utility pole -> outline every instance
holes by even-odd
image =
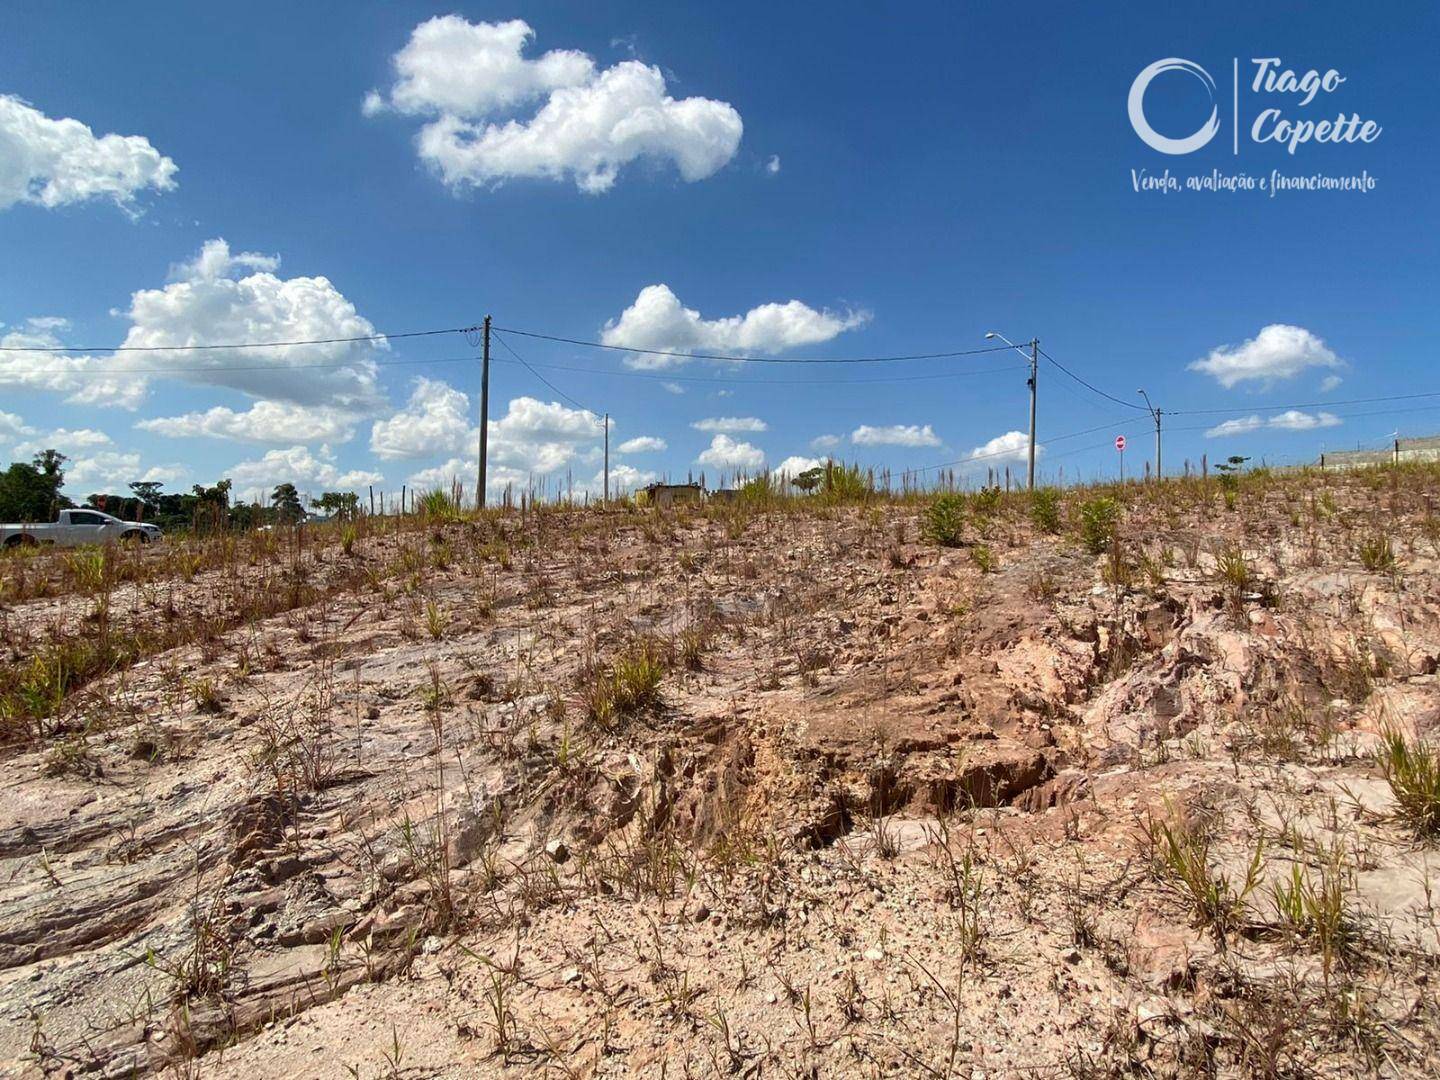
[[[1037,336],[1029,344],[1030,348],[1029,357],[1030,371],[1027,383],[1030,393],[1028,468],[1027,486],[1032,493],[1035,487],[1036,433],[1036,413],[1037,399],[1036,394],[1038,367],[1039,345]],[[1024,349],[997,331],[992,330],[985,333],[985,340],[997,338],[1024,357]]]
[[[488,436],[488,410],[491,316],[487,314],[483,321],[482,370],[478,456],[477,508],[484,508],[486,500]]]
[[[609,417],[607,412],[604,416],[604,500],[607,505],[610,497],[609,470]]]
[[[1155,429],[1155,478],[1157,482],[1163,478],[1163,474],[1161,470],[1161,419],[1162,415],[1161,411],[1157,408],[1154,413]]]
[[[1151,402],[1146,391],[1142,388],[1137,391],[1145,401],[1146,406],[1152,417],[1155,429],[1155,455],[1154,474],[1157,481],[1163,478],[1161,463],[1161,441],[1162,411],[1155,407]]]
[[[1033,338],[1031,344],[1031,363],[1028,384],[1030,392],[1028,469],[1028,490],[1033,492],[1035,488],[1036,436],[1038,353],[1038,338]]]

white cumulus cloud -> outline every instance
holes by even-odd
[[[763,451],[748,442],[734,440],[728,435],[721,433],[714,436],[709,447],[700,453],[696,459],[698,464],[720,469],[734,469],[755,470],[763,467],[765,459]]]
[[[281,401],[259,400],[246,410],[237,410],[223,406],[167,417],[155,417],[136,422],[135,427],[167,438],[204,437],[254,443],[325,443],[346,442],[354,436],[355,418],[351,413],[326,406],[305,406]]]
[[[124,493],[130,482],[149,482],[172,483],[186,475],[186,469],[179,465],[144,465],[139,453],[107,449],[93,454],[73,457],[65,466],[65,488],[72,493],[82,495],[117,492]]]
[[[0,95],[0,211],[23,203],[49,208],[105,198],[128,210],[138,193],[148,188],[161,192],[175,189],[176,162],[158,152],[144,136],[109,134],[97,137],[89,126],[76,119],[52,119],[14,95]]]
[[[165,378],[196,384],[227,387],[260,399],[367,415],[384,408],[374,357],[389,346],[384,340],[347,340],[373,337],[377,331],[325,277],[278,277],[278,257],[248,252],[233,253],[222,238],[206,242],[194,258],[172,268],[172,280],[161,288],[136,290],[124,315],[131,322],[122,345],[132,351],[102,357],[47,351],[64,345],[57,332],[67,329],[65,321],[51,317],[32,319],[0,336],[0,386],[63,392],[71,403],[136,408],[145,400],[151,380]],[[328,343],[218,348],[232,344],[316,341]]]
[[[895,445],[909,447],[928,447],[941,445],[941,440],[935,434],[931,425],[901,425],[881,426],[861,425],[851,433],[851,442],[856,445]]]
[[[667,449],[667,442],[662,438],[651,436],[640,436],[621,443],[617,448],[620,453],[627,453],[660,452]]]
[[[686,308],[666,284],[646,285],[620,316],[607,322],[601,331],[601,343],[620,348],[659,350],[663,352],[743,354],[779,352],[828,341],[869,321],[868,312],[817,310],[798,300],[764,303],[740,315],[705,320],[697,310]],[[686,362],[687,357],[637,353],[625,359],[630,367],[653,369],[675,366]]]
[[[812,449],[819,451],[828,451],[836,449],[842,444],[843,440],[841,436],[830,434],[823,434],[812,439],[810,445]]]
[[[765,421],[754,417],[714,417],[693,422],[690,426],[696,430],[709,433],[721,432],[726,433],[763,433],[769,429]]]
[[[1345,363],[1319,338],[1307,329],[1283,324],[1272,324],[1264,327],[1255,337],[1237,346],[1229,345],[1216,347],[1204,358],[1191,363],[1188,368],[1209,375],[1227,389],[1248,381],[1267,385],[1279,380],[1291,378],[1310,368],[1317,367],[1339,369]]]
[[[86,428],[72,430],[60,428],[44,434],[30,433],[36,437],[14,446],[14,452],[21,456],[31,456],[45,449],[55,449],[73,457],[76,450],[84,450],[113,445],[113,441],[109,435],[99,430]]]
[[[471,433],[476,431],[469,418],[469,396],[442,381],[422,377],[417,379],[408,404],[389,418],[373,424],[370,445],[376,456],[384,460],[407,459],[462,453],[474,440]]]
[[[278,257],[249,252],[233,253],[224,238],[207,241],[195,258],[173,269],[175,280],[163,287],[134,292],[128,313],[131,324],[123,345],[159,351],[126,354],[116,365],[134,369],[175,368],[172,377],[199,384],[224,386],[261,398],[370,414],[385,404],[377,384],[373,354],[387,347],[386,342],[333,340],[374,336],[375,328],[325,276],[277,277]],[[331,340],[330,344],[167,352],[166,347],[258,342],[310,341]]]
[[[591,412],[529,397],[511,399],[505,416],[489,421],[487,486],[492,493],[512,484],[521,489],[542,478],[556,478],[578,463],[591,467],[598,458],[604,429],[600,418]],[[418,487],[447,486],[455,478],[473,485],[477,472],[476,431],[472,429],[465,434],[465,451],[438,465],[413,472],[408,481]]]
[[[352,490],[383,481],[382,474],[367,470],[341,470],[330,447],[322,445],[315,452],[302,444],[287,448],[270,450],[260,458],[239,462],[227,472],[237,492],[267,502],[272,488],[282,483],[293,483],[300,491]]]
[[[822,460],[814,458],[795,455],[786,458],[775,467],[774,472],[792,479],[811,469],[820,467],[825,464]]]
[[[408,115],[430,117],[415,138],[419,156],[453,188],[488,185],[520,177],[571,180],[584,192],[596,194],[610,190],[623,167],[640,159],[672,162],[683,179],[694,182],[714,174],[735,155],[744,129],[739,113],[728,103],[697,97],[678,100],[670,96],[661,69],[630,59],[602,71],[585,52],[555,49],[530,60],[522,55],[534,32],[523,20],[472,23],[457,14],[434,17],[414,27],[409,42],[392,58],[397,78],[388,93],[370,91],[361,110],[372,117],[389,109]]]
[[[1264,426],[1264,419],[1258,415],[1252,415],[1247,417],[1235,418],[1225,421],[1205,431],[1206,437],[1227,437],[1252,432]]]
[[[610,488],[612,496],[625,491],[632,491],[655,481],[658,474],[653,471],[641,470],[627,464],[612,465],[610,472]],[[595,491],[604,492],[604,469],[593,478],[592,487]]]
[[[1305,431],[1336,426],[1342,423],[1342,418],[1323,410],[1313,414],[1299,410],[1291,409],[1266,419],[1256,415],[1227,420],[1205,431],[1206,438],[1229,437],[1252,432],[1263,428],[1286,431]]]
[[[1020,431],[1010,431],[989,440],[983,444],[973,448],[968,456],[969,460],[982,461],[989,465],[1011,461],[1019,462],[1028,460],[1029,435]],[[1043,447],[1037,444],[1036,451],[1038,458],[1043,452]]]
[[[146,377],[118,372],[115,358],[31,350],[58,348],[64,344],[55,331],[68,329],[66,321],[51,316],[28,319],[23,327],[12,328],[0,336],[0,387],[56,392],[67,395],[66,400],[72,403],[93,406],[115,406],[133,410],[145,399]]]
[[[0,411],[0,438],[9,439],[17,439],[34,433],[34,429],[29,426],[19,415],[11,413]]]

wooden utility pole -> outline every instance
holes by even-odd
[[[610,497],[609,470],[609,417],[607,412],[604,416],[604,500],[607,505]]]
[[[1031,366],[1028,384],[1030,391],[1028,470],[1028,489],[1033,492],[1035,487],[1036,432],[1038,354],[1038,337],[1031,341]]]
[[[479,426],[477,508],[483,508],[486,500],[487,480],[488,424],[488,408],[491,316],[486,314],[483,324],[482,353],[482,371],[480,405],[480,422]]]

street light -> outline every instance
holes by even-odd
[[[1144,399],[1146,406],[1152,417],[1155,427],[1155,477],[1157,481],[1161,479],[1161,422],[1162,412],[1152,404],[1145,390],[1141,388],[1136,391]]]
[[[1030,352],[1028,358],[1030,365],[1030,371],[1027,383],[1030,393],[1028,468],[1027,488],[1033,492],[1035,485],[1036,430],[1036,388],[1038,364],[1038,337],[1030,342]],[[997,331],[987,331],[984,336],[987,341],[998,338],[1007,345],[1024,355],[1024,350]]]

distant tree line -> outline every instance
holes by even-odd
[[[231,502],[232,481],[224,478],[212,486],[194,485],[190,492],[163,492],[161,482],[138,481],[128,484],[128,493],[90,493],[83,505],[122,519],[153,523],[168,531],[187,529],[210,531],[227,528],[246,529],[268,524],[293,524],[307,517],[299,492],[293,483],[282,483],[273,490],[269,505]],[[60,510],[75,508],[77,504],[62,492],[67,456],[48,448],[28,462],[14,462],[0,474],[0,523],[41,523],[54,521]],[[314,510],[348,519],[359,513],[359,498],[354,492],[327,492],[311,502]]]

